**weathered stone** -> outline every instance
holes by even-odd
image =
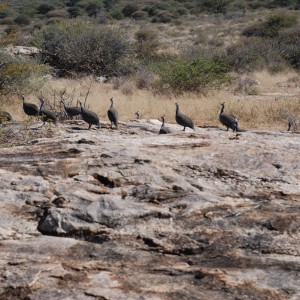
[[[299,299],[300,240],[300,163],[299,159],[300,141],[299,134],[261,131],[236,134],[215,128],[196,129],[195,133],[182,132],[179,125],[168,125],[173,133],[165,136],[157,134],[161,124],[158,120],[122,122],[118,131],[111,131],[106,123],[102,129],[80,130],[85,126],[80,120],[52,127],[48,138],[36,139],[33,143],[11,148],[0,148],[0,299],[217,299]],[[36,133],[46,129],[35,127]]]

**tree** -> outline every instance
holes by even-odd
[[[129,57],[131,50],[127,35],[121,30],[79,20],[66,20],[66,21],[52,24],[44,28],[38,33],[35,45],[42,50],[41,57],[44,62],[52,66],[58,70],[59,75],[64,76],[70,74],[83,75],[90,74],[94,74],[98,76],[104,75],[109,76],[119,72],[125,72],[124,61]]]

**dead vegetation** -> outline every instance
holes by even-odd
[[[77,106],[79,100],[86,101],[86,106],[97,112],[102,120],[107,120],[107,110],[110,104],[109,99],[113,96],[115,100],[115,105],[119,112],[121,120],[135,119],[135,113],[138,109],[144,119],[157,119],[164,113],[168,123],[175,123],[175,102],[179,102],[185,114],[192,118],[197,126],[219,126],[218,116],[221,102],[226,102],[226,110],[239,118],[239,123],[241,128],[252,130],[287,130],[289,119],[296,125],[300,117],[300,102],[299,93],[300,87],[297,83],[298,75],[292,72],[273,75],[263,72],[257,72],[248,77],[239,78],[238,89],[235,82],[219,91],[202,96],[191,94],[185,94],[179,97],[153,94],[149,89],[138,89],[139,82],[134,79],[116,79],[112,82],[98,83],[89,78],[78,80],[64,79],[54,80],[43,90],[43,94],[47,101],[46,106],[57,113],[60,120],[65,120],[65,115],[60,100],[61,95],[64,90],[67,105]],[[19,121],[27,120],[27,116],[23,113],[21,101],[16,100],[6,109],[13,115],[13,119]],[[28,97],[32,102],[36,102],[36,97],[33,95]],[[255,87],[256,93],[252,92]],[[296,126],[292,127],[296,130]]]

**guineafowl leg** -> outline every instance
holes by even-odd
[[[187,127],[184,127],[183,131],[185,131],[185,128]]]
[[[92,125],[93,124],[89,124],[88,130],[90,130],[90,129]]]

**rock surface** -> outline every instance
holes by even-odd
[[[120,124],[120,131],[110,130],[108,122],[102,129],[85,130],[87,126],[80,121],[70,121],[55,128],[49,138],[39,138],[26,145],[12,148],[0,148],[0,299],[223,299],[300,299],[300,159],[300,135],[295,133],[269,132],[246,132],[237,134],[216,128],[198,128],[183,133],[178,125],[168,125],[173,133],[169,135],[158,135],[161,122],[154,120],[139,120]]]

